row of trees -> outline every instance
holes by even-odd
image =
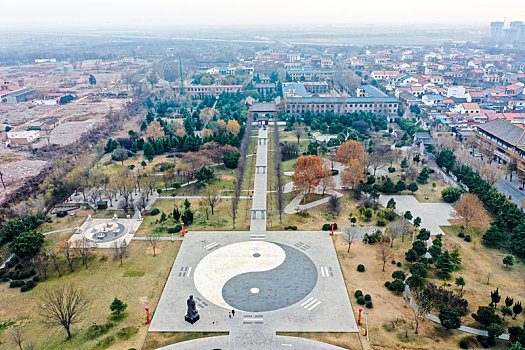
[[[442,148],[439,152],[436,158],[436,163],[450,172],[455,175],[459,182],[465,185],[471,193],[477,195],[487,208],[493,212],[496,218],[483,236],[483,242],[489,246],[506,246],[510,249],[514,250],[519,256],[525,256],[525,214],[513,203],[504,195],[491,185],[479,174],[466,164],[462,164],[457,160],[454,152],[446,148]]]
[[[234,182],[234,190],[233,197],[231,200],[231,206],[233,226],[235,227],[238,212],[238,208],[241,194],[242,194],[242,185],[245,173],[246,167],[246,161],[248,152],[250,147],[252,130],[252,119],[248,118],[245,131],[244,136],[242,140],[240,151],[240,157],[238,163],[236,174]]]

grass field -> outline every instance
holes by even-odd
[[[201,199],[187,199],[191,204],[191,209],[194,213],[194,222],[190,225],[186,225],[184,229],[193,230],[245,230],[249,229],[251,218],[250,219],[251,199],[241,199],[239,202],[238,212],[235,229],[231,217],[231,199],[222,199],[214,209],[214,214],[212,215],[211,210],[207,204]],[[168,217],[166,221],[161,223],[160,220],[161,214],[154,216],[148,214],[144,214],[144,220],[136,235],[139,236],[145,236],[150,233],[167,234],[170,227],[175,227],[180,221],[176,222],[173,218],[172,214],[175,207],[178,207],[181,213],[184,211],[184,203],[185,199],[158,199],[153,207],[159,209],[161,213],[165,212]]]
[[[385,281],[392,280],[391,276],[392,272],[399,269],[408,272],[408,264],[404,259],[404,253],[409,247],[411,243],[408,239],[403,242],[398,239],[394,245],[395,260],[403,263],[401,268],[388,263],[385,272],[382,271],[382,264],[376,258],[376,247],[359,242],[352,244],[351,251],[347,253],[348,247],[340,235],[336,235],[334,242],[356,318],[357,319],[357,306],[353,293],[358,289],[364,293],[372,295],[373,309],[369,309],[368,317],[370,336],[370,349],[456,349],[460,340],[470,336],[465,333],[454,331],[446,332],[442,327],[427,320],[420,323],[419,334],[414,334],[414,323],[411,312],[403,298],[394,294],[383,285]],[[504,349],[509,345],[504,342],[498,342],[495,349]],[[359,264],[364,264],[366,268],[365,272],[358,272],[355,267]],[[470,316],[464,316],[462,322],[467,323]],[[344,338],[348,343],[352,342],[352,338]],[[362,341],[366,344],[366,339],[362,336]],[[469,312],[473,312],[473,308],[469,307]]]
[[[33,290],[22,294],[18,288],[10,289],[6,283],[1,283],[0,304],[0,319],[4,322],[12,322],[20,328],[26,343],[33,343],[36,349],[87,349],[102,348],[117,349],[140,348],[147,332],[144,307],[148,304],[154,311],[181,242],[163,241],[157,249],[157,256],[153,257],[151,249],[146,242],[134,241],[129,248],[129,253],[121,267],[119,262],[112,260],[112,250],[98,250],[88,264],[88,269],[83,268],[79,261],[75,261],[75,270],[72,274],[66,267],[65,262],[61,262],[61,278],[51,266],[48,272],[49,278],[39,283]],[[72,283],[84,290],[92,301],[92,305],[85,314],[83,321],[73,327],[73,338],[67,341],[65,331],[59,328],[49,328],[43,324],[39,309],[39,300],[44,292],[61,286],[66,283]],[[109,306],[114,297],[118,297],[129,305],[125,317],[119,321],[105,334],[91,340],[85,332],[92,323],[105,324],[110,316]],[[51,251],[55,249],[57,241],[68,238],[71,233],[64,233],[46,238],[45,250]],[[10,330],[9,327],[0,332],[0,349],[13,349],[15,345],[6,339]],[[96,345],[100,343],[108,345],[103,347]],[[126,333],[121,332],[125,327]]]

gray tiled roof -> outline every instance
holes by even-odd
[[[513,145],[518,144],[524,133],[525,129],[522,128],[504,120],[498,118],[496,119],[477,126],[478,128],[491,134]],[[520,142],[523,143],[523,140]]]

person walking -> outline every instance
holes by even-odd
[[[235,310],[232,310],[232,313],[231,311],[233,318],[235,314]]]

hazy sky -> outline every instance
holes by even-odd
[[[219,25],[223,26],[244,25],[328,24],[345,25],[376,24],[420,24],[424,23],[463,24],[487,24],[493,20],[525,20],[525,0],[519,0],[382,0],[206,0],[0,0],[0,27],[21,30],[28,27],[44,27],[77,26],[81,27],[114,26],[184,26]]]

